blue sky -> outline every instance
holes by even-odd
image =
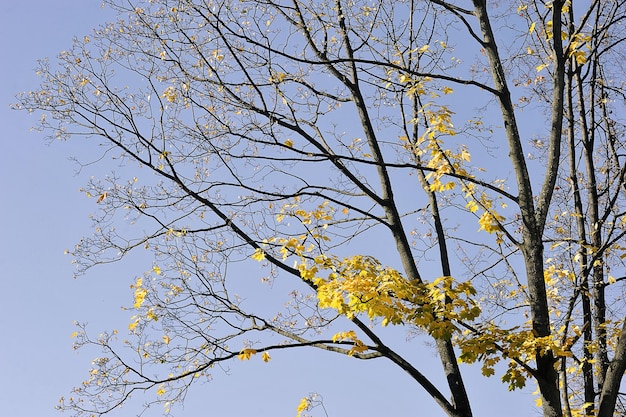
[[[74,330],[73,321],[89,322],[90,332],[126,327],[130,314],[119,307],[132,304],[132,293],[129,287],[135,276],[145,270],[149,260],[136,258],[130,263],[93,270],[87,276],[74,280],[71,258],[62,254],[90,230],[89,214],[96,209],[94,200],[77,191],[88,179],[89,172],[77,173],[77,166],[68,159],[78,154],[89,155],[89,146],[78,142],[47,144],[40,133],[29,131],[38,117],[8,109],[16,93],[37,88],[37,78],[34,72],[37,59],[54,55],[71,44],[72,37],[89,33],[90,29],[111,18],[110,12],[101,9],[99,1],[75,0],[0,0],[0,50],[2,55],[0,91],[2,132],[0,214],[4,224],[0,246],[3,298],[0,304],[0,402],[3,416],[52,416],[57,414],[53,409],[59,397],[86,378],[92,357],[97,356],[97,351],[73,352],[70,335]],[[402,373],[380,362],[364,363],[319,352],[292,351],[275,355],[270,365],[258,361],[233,363],[228,374],[216,372],[214,381],[197,387],[191,392],[185,408],[175,415],[188,416],[294,416],[299,399],[313,391],[322,393],[330,416],[441,415],[432,401]],[[532,400],[528,392],[507,396],[506,389],[495,379],[489,382],[475,375],[467,382],[476,407],[476,415],[496,415],[495,409],[506,410],[509,416],[531,416]],[[427,372],[438,373],[437,360],[432,355],[422,360]],[[140,409],[132,406],[111,415],[132,416]],[[162,415],[158,408],[143,414],[149,416]]]
[[[1,135],[3,150],[0,163],[2,190],[0,213],[5,225],[5,234],[0,240],[3,298],[0,308],[0,326],[3,330],[0,352],[0,401],[3,405],[3,414],[17,416],[46,416],[56,414],[53,408],[60,395],[66,393],[74,382],[80,382],[81,368],[88,369],[89,357],[74,353],[69,335],[73,330],[72,321],[86,314],[85,320],[97,320],[98,311],[102,314],[113,289],[94,280],[77,281],[72,279],[72,261],[62,253],[89,227],[87,208],[77,190],[81,180],[74,175],[75,167],[67,160],[69,149],[58,146],[46,146],[40,134],[29,131],[35,120],[25,112],[12,111],[8,107],[17,92],[35,88],[37,80],[34,71],[38,57],[52,56],[72,39],[72,34],[86,31],[101,20],[99,2],[57,0],[53,1],[4,1],[0,2],[0,49],[3,55],[0,88],[0,119],[4,128]]]

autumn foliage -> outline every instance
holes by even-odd
[[[95,345],[103,351],[84,382],[59,407],[79,415],[103,415],[130,401],[139,390],[147,393],[168,413],[196,381],[210,379],[217,365],[239,359],[269,361],[286,348],[322,349],[355,360],[383,358],[403,372],[450,417],[470,417],[474,410],[460,362],[479,367],[485,377],[498,377],[511,391],[533,385],[537,409],[544,417],[620,415],[625,412],[619,389],[626,365],[624,285],[626,266],[626,158],[624,134],[625,3],[603,0],[588,2],[397,0],[348,1],[190,0],[110,1],[120,19],[78,40],[53,63],[41,61],[41,88],[21,96],[19,107],[41,114],[41,129],[61,141],[85,135],[99,143],[100,162],[117,170],[109,176],[92,178],[82,191],[97,204],[93,233],[73,249],[79,275],[98,265],[121,260],[129,253],[145,250],[151,256],[143,271],[129,271],[129,322],[125,344],[111,331],[93,339],[82,325],[75,335],[76,346]],[[437,385],[422,373],[418,359],[395,352],[385,338],[384,326],[396,326],[429,343],[414,348],[436,353],[445,377]],[[294,413],[299,417],[324,404],[314,395],[303,398]],[[278,285],[271,300],[255,298],[255,285]]]

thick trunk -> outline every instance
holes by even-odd
[[[604,383],[602,387],[597,417],[613,417],[617,398],[621,381],[626,369],[626,321],[625,319],[615,352],[615,356],[608,367],[605,377]]]
[[[492,30],[485,0],[474,0],[475,15],[478,19],[483,37],[483,46],[490,63],[495,89],[499,92],[498,97],[509,148],[509,155],[517,181],[519,197],[519,207],[522,220],[522,234],[523,240],[520,247],[524,256],[533,331],[538,338],[551,335],[549,311],[544,276],[544,263],[542,234],[556,179],[556,171],[558,170],[563,113],[564,67],[563,53],[560,39],[561,25],[561,17],[560,12],[563,1],[554,1],[553,8],[554,49],[556,65],[554,70],[552,118],[548,161],[543,186],[535,209],[533,199],[533,192],[517,126],[515,114],[503,67]],[[540,389],[544,417],[562,417],[562,410],[558,377],[552,352],[536,352],[537,380]]]
[[[600,79],[601,68],[597,54],[593,54],[591,61],[591,79],[588,90],[584,91],[582,87],[583,81],[581,75],[577,73],[577,81],[579,100],[581,102],[580,115],[583,133],[584,160],[588,178],[587,183],[588,212],[587,216],[590,227],[590,247],[597,249],[602,247],[602,222],[600,213],[598,189],[596,177],[595,159],[596,106],[599,102],[596,91],[597,87],[596,80]],[[593,327],[597,347],[595,352],[597,383],[601,390],[602,388],[609,365],[606,329],[606,309],[604,275],[604,265],[598,257],[592,251],[592,286],[591,291],[593,303]],[[595,23],[592,38],[594,44],[592,48],[596,52],[602,37],[598,34],[604,30]],[[585,97],[589,103],[588,122],[587,124],[586,109],[581,106],[585,101]],[[598,84],[602,89],[602,83]]]
[[[580,294],[583,312],[583,348],[584,360],[582,364],[584,391],[584,403],[589,405],[585,408],[585,415],[592,415],[595,401],[595,391],[592,361],[594,355],[589,348],[592,342],[592,316],[589,283],[590,266],[587,251],[588,245],[585,218],[577,169],[577,157],[575,134],[575,124],[573,90],[574,73],[570,72],[567,78],[566,90],[567,94],[567,115],[568,125],[567,132],[568,140],[570,177],[574,202],[578,239],[580,243],[579,256]],[[579,96],[579,111],[582,127],[581,131],[584,142],[587,134],[584,97],[581,93],[582,89],[579,67],[577,68],[575,75]],[[563,384],[562,388],[567,396],[568,393],[568,384]]]
[[[534,242],[526,240],[534,237],[524,236],[525,243],[523,248],[528,282],[528,292],[530,299],[531,315],[533,331],[538,338],[551,335],[549,312],[543,271],[543,247],[540,240],[534,238]],[[539,352],[535,355],[537,372],[537,380],[542,398],[543,417],[562,417],[562,409],[560,395],[558,373],[555,366],[556,362],[551,350],[543,354]]]

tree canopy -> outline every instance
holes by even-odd
[[[99,205],[92,233],[72,249],[80,275],[96,265],[120,260],[133,251],[150,250],[154,263],[144,271],[131,271],[133,309],[123,342],[114,330],[93,339],[82,325],[75,334],[77,347],[95,345],[103,349],[88,377],[59,407],[79,415],[103,415],[123,404],[138,391],[145,391],[168,413],[194,383],[209,378],[215,366],[231,360],[270,360],[273,352],[298,347],[322,349],[359,360],[383,358],[406,373],[450,417],[472,417],[472,403],[460,363],[475,364],[485,377],[497,377],[512,390],[537,384],[537,406],[543,416],[612,416],[625,412],[619,391],[626,364],[625,277],[626,239],[626,153],[624,137],[626,3],[611,1],[511,1],[377,0],[320,2],[312,0],[106,0],[120,18],[77,40],[53,62],[40,61],[41,87],[21,96],[17,107],[41,113],[40,126],[52,139],[87,137],[101,145],[97,163],[112,169],[111,175],[90,179],[83,191]],[[392,350],[380,329],[392,325],[429,340],[442,366],[443,385],[427,379],[415,357]],[[254,299],[258,281],[277,288],[273,300]],[[295,412],[299,417],[314,404],[306,397]]]

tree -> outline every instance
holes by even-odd
[[[57,139],[84,136],[98,139],[103,147],[102,163],[115,158],[116,173],[89,182],[84,191],[101,206],[92,237],[83,239],[73,251],[81,274],[96,265],[116,261],[141,247],[154,254],[153,268],[133,280],[134,305],[127,351],[117,341],[113,331],[93,340],[81,327],[76,345],[96,344],[104,350],[85,381],[61,408],[101,416],[122,404],[136,391],[150,391],[167,410],[218,363],[257,355],[269,362],[271,351],[307,346],[361,359],[385,358],[411,376],[450,417],[473,415],[459,362],[479,364],[485,377],[498,373],[512,391],[534,380],[543,416],[611,416],[625,411],[618,392],[626,364],[624,307],[626,159],[623,142],[625,4],[609,1],[500,2],[396,1],[321,2],[297,0],[213,1],[110,1],[120,20],[97,30],[60,55],[58,68],[41,62],[41,89],[22,96],[19,107],[42,112],[41,127]],[[437,387],[411,359],[389,348],[379,330],[386,325],[400,326],[432,339],[447,382]],[[292,290],[288,304],[248,303],[235,294],[247,291],[239,278],[244,275],[287,284]],[[304,399],[297,414],[311,405]]]

